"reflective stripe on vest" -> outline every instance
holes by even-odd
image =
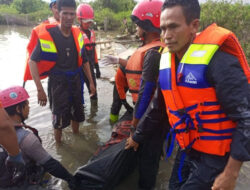
[[[165,53],[161,56],[159,78],[160,85],[164,98],[169,118],[170,123],[172,127],[171,131],[178,141],[178,143],[182,149],[191,148],[191,147],[198,151],[216,155],[224,155],[230,151],[230,147],[232,136],[232,132],[235,130],[236,124],[230,120],[222,110],[216,96],[215,90],[206,80],[206,73],[207,67],[214,54],[219,48],[226,52],[234,52],[234,54],[240,61],[240,63],[245,73],[249,73],[246,67],[244,67],[244,56],[240,50],[240,46],[234,38],[233,41],[231,35],[228,36],[228,32],[223,30],[215,25],[211,25],[208,30],[204,30],[201,34],[204,38],[197,37],[200,40],[195,39],[195,44],[191,44],[182,59],[178,67],[176,75],[175,62],[175,56],[170,53],[165,49]],[[211,36],[213,32],[217,39],[217,41],[213,41],[214,44],[209,43],[205,36]]]
[[[79,51],[79,57],[83,56],[82,55],[83,48],[84,44],[83,36],[80,32],[79,35],[77,39],[78,39],[78,43],[81,51]]]
[[[56,61],[57,59],[57,50],[55,45],[53,41],[43,40],[44,39],[39,39],[41,46],[41,51],[42,49],[41,55],[41,59],[43,60],[52,61]]]
[[[57,50],[55,45],[53,39],[47,29],[49,28],[56,27],[55,25],[44,25],[46,26],[42,27],[40,32],[38,35],[41,47],[41,61],[37,63],[39,74],[41,79],[47,77],[48,74],[51,69],[52,68],[53,68],[56,63],[57,57]],[[78,66],[79,68],[82,64],[82,51],[84,51],[84,42],[83,37],[78,27],[72,27],[71,30],[74,40],[78,54]]]

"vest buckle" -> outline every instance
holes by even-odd
[[[187,113],[185,109],[186,108],[181,108],[183,109],[178,109],[178,112],[180,115],[181,116],[185,115]]]
[[[203,127],[203,125],[201,124],[199,124],[197,125],[198,129],[199,134],[200,133],[204,132]]]

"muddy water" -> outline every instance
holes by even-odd
[[[99,98],[98,102],[98,106],[91,106],[86,88],[84,93],[85,99],[85,112],[86,120],[81,126],[79,135],[72,135],[70,128],[65,129],[63,133],[63,144],[60,146],[56,146],[53,135],[53,132],[51,122],[51,113],[48,107],[49,106],[43,107],[38,106],[37,101],[35,88],[33,82],[27,82],[26,87],[30,95],[30,116],[26,123],[38,129],[43,141],[43,145],[50,154],[57,159],[72,173],[80,166],[84,165],[99,146],[109,139],[112,127],[109,123],[109,116],[110,106],[112,102],[112,92],[113,86],[108,79],[115,75],[115,70],[111,67],[101,67],[102,78],[97,81],[98,85],[97,89]],[[0,72],[0,89],[3,89],[12,85],[22,85],[22,80],[25,58],[25,49],[31,29],[30,27],[14,27],[0,26],[0,63],[1,67]],[[157,182],[155,190],[160,190],[167,189],[168,181],[173,162],[173,158],[166,161],[161,161]],[[236,189],[239,190],[245,190],[250,189],[250,163],[245,163],[242,168]],[[136,172],[124,180],[116,189],[119,190],[136,190],[138,175]],[[68,189],[66,184],[60,180],[53,178],[49,185],[49,189],[64,190]],[[117,54],[125,51],[122,47],[116,44]],[[98,37],[107,37],[107,34],[99,34]],[[44,88],[46,88],[47,80],[43,81]],[[106,49],[112,49],[112,47],[103,47]],[[123,108],[121,114],[125,111]]]

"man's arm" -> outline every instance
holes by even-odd
[[[43,87],[41,83],[41,82],[38,70],[37,63],[39,60],[40,62],[40,51],[41,51],[40,47],[40,43],[39,40],[35,48],[32,53],[29,63],[29,66],[32,77],[35,83],[37,89],[38,103],[39,104],[42,106],[45,106],[47,102],[47,97]]]
[[[148,51],[144,57],[143,69],[142,72],[141,83],[140,87],[137,101],[135,106],[132,124],[135,128],[136,127],[141,117],[142,117],[146,110],[154,93],[157,83],[158,76],[159,70],[159,64],[161,55],[158,51],[159,47],[156,47],[149,50]]]
[[[166,111],[164,99],[162,94],[160,88],[157,88],[155,92],[154,96],[142,118],[140,120],[136,128],[136,130],[132,137],[128,138],[126,144],[125,149],[134,148],[135,152],[138,149],[139,143],[142,143],[148,139],[155,129],[156,131],[158,126],[159,127],[165,127],[169,129],[170,125],[168,121],[168,117]]]
[[[224,170],[216,179],[213,186],[213,189],[216,190],[221,188],[230,190],[234,188],[236,181],[238,175],[243,161],[250,161],[250,86],[247,81],[246,77],[239,63],[237,58],[233,56],[223,52],[217,52],[209,65],[207,74],[208,80],[215,88],[217,97],[220,104],[227,115],[231,120],[237,123],[236,129],[233,135],[233,140],[232,138],[230,157],[226,166]]]
[[[96,92],[96,91],[92,77],[90,69],[89,62],[87,62],[83,64],[83,70],[90,84],[90,88],[91,94],[90,96],[95,94]]]
[[[156,130],[156,127],[162,127],[163,125],[169,129],[170,125],[168,121],[168,117],[166,112],[166,108],[163,96],[159,87],[155,90],[155,92],[154,96],[147,109],[143,116],[140,120],[136,128],[136,130],[132,137],[134,141],[138,143],[142,143],[149,138],[153,131]]]
[[[15,130],[9,117],[5,110],[2,108],[0,108],[0,143],[6,150],[10,156],[15,156],[19,154],[19,147]]]

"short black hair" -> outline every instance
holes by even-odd
[[[195,19],[200,19],[200,6],[198,0],[165,0],[163,6],[162,5],[162,10],[163,12],[166,8],[170,8],[176,6],[181,6],[183,10],[183,13],[186,19],[187,24],[189,24]]]
[[[13,116],[17,114],[18,114],[16,110],[17,110],[17,108],[18,106],[20,110],[24,108],[28,101],[26,100],[24,101],[19,103],[6,108],[5,107],[5,111],[9,114],[7,115]]]
[[[76,9],[76,4],[75,0],[58,0],[56,1],[57,5],[57,8],[60,13],[62,7],[72,7]]]

